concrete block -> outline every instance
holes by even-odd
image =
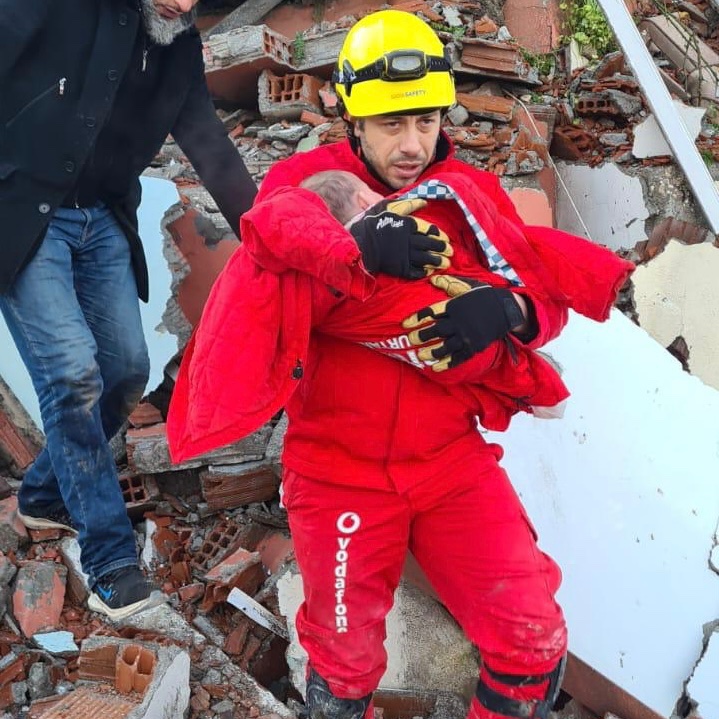
[[[37,633],[33,635],[33,640],[42,650],[54,655],[60,656],[75,655],[78,651],[78,647],[75,643],[72,632],[66,631],[55,631],[46,633]]]
[[[478,655],[454,620],[439,603],[427,596],[416,587],[402,581],[397,591],[394,605],[387,618],[387,638],[384,644],[388,654],[387,669],[380,682],[380,689],[410,689],[419,686],[426,690],[441,690],[455,693],[469,699],[475,688],[478,669]],[[295,568],[282,574],[277,584],[280,611],[287,619],[291,640],[287,653],[291,681],[304,696],[305,689],[306,653],[297,640],[294,618],[303,598],[301,577]]]
[[[136,429],[130,429],[127,433],[126,440],[129,463],[136,472],[152,474],[170,471],[175,471],[213,464],[230,464],[248,461],[256,461],[262,459],[272,431],[270,426],[266,425],[235,443],[179,464],[171,464],[169,456],[164,424]]]

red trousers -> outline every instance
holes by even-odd
[[[518,675],[537,675],[552,671],[566,650],[566,628],[561,610],[554,598],[562,577],[556,564],[536,546],[537,536],[514,489],[489,448],[469,458],[460,470],[423,482],[401,494],[390,489],[367,489],[320,481],[286,470],[283,482],[283,495],[306,596],[297,616],[297,633],[313,667],[337,697],[359,699],[375,690],[386,668],[385,618],[392,605],[408,548],[412,551],[444,604],[479,649],[484,663],[495,672]]]

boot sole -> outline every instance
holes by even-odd
[[[143,611],[159,606],[167,601],[167,597],[163,593],[158,590],[153,590],[147,598],[125,606],[113,609],[106,604],[96,593],[92,592],[89,596],[87,603],[89,608],[92,610],[105,615],[114,621],[121,620]]]
[[[72,534],[76,535],[78,534],[77,530],[70,526],[57,521],[43,518],[34,517],[22,514],[19,510],[16,511],[17,516],[26,528],[35,530],[56,529],[72,533]]]

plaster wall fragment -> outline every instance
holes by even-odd
[[[570,651],[661,716],[671,716],[702,651],[705,624],[717,621],[719,578],[708,561],[715,541],[719,503],[719,444],[716,431],[719,392],[683,371],[679,363],[643,330],[615,309],[606,323],[598,324],[572,313],[566,330],[546,347],[564,369],[563,378],[572,393],[563,419],[548,421],[518,414],[507,433],[486,435],[506,448],[503,462],[539,534],[540,546],[557,560],[564,574],[558,598],[568,620]]]
[[[648,263],[637,268],[633,276],[634,299],[640,325],[663,346],[668,346],[678,337],[683,337],[688,347],[688,366],[690,371],[710,386],[719,389],[719,365],[716,361],[716,348],[719,344],[719,286],[716,281],[719,271],[719,248],[709,243],[688,246],[672,239],[661,254]]]
[[[634,139],[632,154],[638,158],[643,158],[673,154],[654,115],[652,114],[634,127]],[[688,106],[681,102],[675,101],[674,103],[691,137],[696,140],[700,132],[702,120],[706,112],[706,108],[699,108]]]
[[[649,217],[640,180],[622,172],[615,164],[607,164],[594,168],[584,165],[573,165],[566,163],[557,163],[558,171],[567,191],[559,187],[557,202],[557,226],[568,232],[591,239],[614,250],[633,248],[637,243],[646,239],[645,220]],[[588,235],[583,225],[590,231]]]

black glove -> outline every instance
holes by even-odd
[[[448,237],[435,226],[421,219],[407,216],[426,205],[426,200],[416,200],[382,201],[369,210],[350,230],[361,251],[364,265],[370,273],[380,272],[406,279],[418,279],[430,274],[436,269],[449,267],[449,258],[453,253]]]
[[[412,330],[408,335],[410,343],[414,346],[426,345],[417,352],[421,360],[439,360],[432,366],[435,371],[442,371],[455,366],[469,359],[475,354],[484,350],[494,341],[505,338],[512,330],[524,324],[526,320],[519,304],[510,290],[493,287],[485,283],[443,275],[430,278],[432,283],[452,297],[424,308],[403,321],[403,328]]]

